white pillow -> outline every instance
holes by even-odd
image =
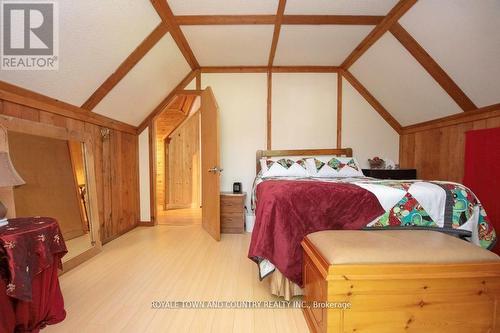
[[[355,158],[351,157],[323,156],[317,156],[313,158],[306,159],[308,172],[313,177],[323,178],[336,177],[344,178],[353,177],[364,177],[361,168]]]
[[[267,158],[263,157],[260,161],[261,169],[262,173],[261,178],[272,177],[309,177],[308,169],[306,160],[304,157],[282,156],[283,157]]]

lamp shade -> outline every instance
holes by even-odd
[[[25,184],[25,182],[18,173],[15,169],[13,165],[8,152],[2,151],[0,154],[0,187],[8,187],[17,186]]]

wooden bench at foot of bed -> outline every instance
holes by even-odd
[[[311,306],[304,309],[304,314],[311,332],[351,332],[355,333],[374,332],[378,333],[393,332],[451,332],[455,333],[500,332],[500,308],[497,304],[500,294],[500,258],[496,254],[454,237],[433,231],[323,231],[308,235],[301,244],[304,250],[304,301]]]

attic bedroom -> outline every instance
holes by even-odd
[[[336,332],[500,332],[500,246],[496,243],[500,215],[500,0],[84,0],[0,0],[0,333],[41,332]]]

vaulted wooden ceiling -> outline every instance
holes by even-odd
[[[121,1],[119,6],[112,0],[60,1],[60,71],[1,71],[1,89],[15,89],[12,84],[61,101],[56,107],[67,107],[79,115],[87,112],[115,119],[133,126],[142,126],[171,102],[176,90],[182,89],[201,72],[286,71],[338,72],[345,77],[396,130],[400,131],[403,127],[437,118],[471,111],[500,102],[500,39],[496,36],[500,28],[500,2],[496,0],[471,1],[467,0],[254,0],[163,0]]]

